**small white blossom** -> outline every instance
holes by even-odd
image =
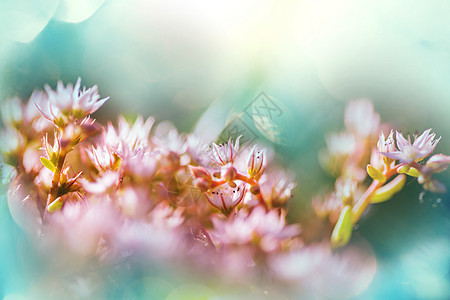
[[[45,88],[47,95],[39,97],[36,97],[35,104],[43,116],[59,127],[64,127],[67,123],[69,119],[80,119],[88,115],[93,113],[101,107],[109,98],[109,97],[101,99],[98,93],[98,89],[96,85],[86,90],[85,87],[80,91],[81,80],[79,77],[74,87],[70,82],[66,87],[60,80],[57,84],[56,90],[52,90],[50,86],[46,85]]]
[[[267,161],[266,158],[266,149],[259,149],[257,145],[255,145],[249,154],[247,166],[248,168],[248,174],[253,178],[259,178],[264,171],[266,166]]]
[[[434,133],[430,133],[432,129],[428,129],[422,133],[419,137],[415,138],[415,142],[411,143],[411,139],[409,135],[407,140],[400,132],[396,132],[396,136],[397,144],[398,151],[388,152],[381,152],[385,156],[397,160],[408,163],[414,161],[420,161],[426,157],[433,152],[437,144],[441,138],[435,139],[436,135]]]
[[[208,193],[205,193],[207,199],[211,205],[220,210],[226,214],[230,213],[244,198],[246,194],[247,189],[245,184],[242,184],[233,189],[226,185],[221,186],[218,188]]]
[[[212,143],[211,154],[211,159],[215,164],[220,165],[222,166],[233,162],[238,152],[239,148],[239,141],[241,137],[240,135],[236,140],[235,144],[232,143],[231,138],[226,143],[222,143],[218,145],[216,143]]]

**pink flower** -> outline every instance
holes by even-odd
[[[87,89],[80,90],[81,80],[79,77],[74,87],[70,82],[65,88],[61,81],[57,82],[57,87],[55,91],[50,88],[47,84],[45,88],[48,97],[41,97],[35,100],[36,105],[43,116],[59,127],[64,127],[67,123],[69,119],[80,119],[88,115],[93,113],[101,107],[109,98],[100,99],[97,86],[96,85],[86,90]]]
[[[420,161],[426,157],[433,152],[437,144],[441,138],[435,140],[436,135],[434,133],[430,133],[432,129],[428,129],[422,133],[419,137],[415,138],[414,144],[412,143],[409,135],[407,141],[400,132],[396,132],[396,136],[397,144],[398,151],[388,152],[381,152],[385,156],[397,160],[408,163],[414,161]]]
[[[0,138],[1,142],[0,147],[0,156],[3,161],[13,166],[17,166],[20,162],[17,159],[19,151],[23,148],[25,142],[23,137],[21,133],[16,129],[11,127],[8,127],[0,132]]]
[[[85,191],[89,193],[96,194],[101,194],[105,193],[110,190],[115,190],[119,183],[120,178],[120,174],[116,172],[108,171],[110,172],[106,172],[101,176],[97,177],[95,181],[91,182],[84,178],[81,178],[79,181]]]
[[[4,101],[1,105],[1,109],[0,112],[2,121],[5,126],[11,126],[15,127],[19,125],[23,120],[23,108],[22,101],[17,97]]]
[[[125,174],[133,176],[134,179],[147,179],[153,176],[157,170],[157,165],[159,152],[155,151],[148,151],[142,150],[135,153],[125,156],[122,161],[122,168]]]
[[[193,177],[194,177],[193,184],[202,191],[206,191],[211,188],[213,182],[212,177],[208,169],[203,167],[191,166],[189,166],[189,169]]]
[[[247,166],[248,168],[248,173],[251,177],[252,178],[259,178],[265,170],[267,161],[266,160],[265,149],[262,150],[258,149],[258,145],[255,145],[252,149],[250,153],[249,153]]]
[[[235,145],[232,144],[231,137],[226,143],[222,143],[218,145],[216,143],[212,143],[211,154],[211,160],[216,164],[222,166],[233,162],[236,156],[239,149],[239,141],[241,137],[240,135],[236,140]]]
[[[445,171],[450,163],[450,156],[449,156],[442,154],[436,154],[431,157],[426,163],[426,168],[434,173],[437,173]]]
[[[373,104],[367,99],[362,99],[358,100],[349,102],[345,110],[345,115],[344,119],[346,128],[360,137],[369,137],[375,135],[379,128],[380,120],[379,114],[375,112]]]
[[[47,227],[49,232],[45,235],[46,239],[56,245],[64,245],[69,251],[82,256],[89,256],[93,255],[98,251],[101,239],[106,239],[114,233],[121,225],[121,220],[119,219],[116,211],[110,203],[106,201],[93,202],[89,201],[80,201],[78,202],[66,201],[63,209],[59,212],[49,215],[49,223],[52,225]]]
[[[279,249],[281,242],[291,238],[295,236],[299,233],[300,229],[297,225],[286,225],[285,215],[284,211],[278,212],[277,210],[273,210],[266,212],[264,208],[260,207],[255,207],[251,213],[241,210],[229,220],[225,220],[216,218],[213,219],[214,231],[211,233],[217,242],[223,245],[242,245],[255,241],[264,251],[269,252]]]
[[[174,209],[165,202],[161,202],[147,215],[145,219],[126,219],[123,225],[118,231],[114,241],[119,249],[128,252],[133,251],[147,255],[151,258],[156,259],[163,257],[168,257],[172,258],[176,255],[185,254],[184,247],[183,229],[184,217],[182,216],[183,210],[179,208]]]
[[[377,147],[379,152],[382,153],[391,153],[397,151],[397,149],[394,142],[393,134],[394,134],[393,130],[391,130],[389,135],[386,139],[382,130],[380,133],[379,140],[377,143]],[[390,158],[386,156],[382,156],[384,163],[388,165],[394,161]]]
[[[246,184],[243,183],[233,189],[227,185],[223,185],[212,191],[204,194],[206,197],[210,204],[221,211],[227,215],[242,201],[245,196],[247,191]]]
[[[138,116],[132,127],[123,117],[119,117],[117,132],[111,123],[108,123],[107,129],[104,135],[105,144],[115,152],[122,158],[128,155],[136,153],[149,146],[149,139],[148,137],[151,129],[154,123],[154,118],[150,117],[144,122],[142,116]]]
[[[122,212],[125,216],[129,218],[133,218],[137,219],[145,217],[149,212],[152,205],[152,202],[149,194],[148,189],[142,186],[128,186],[121,189],[119,194],[116,200]]]
[[[450,156],[442,154],[436,154],[431,157],[422,168],[420,171],[420,174],[418,178],[418,182],[423,185],[424,189],[428,190],[434,193],[446,193],[447,190],[444,184],[437,180],[432,178],[432,174],[445,171],[450,163]]]
[[[104,146],[94,146],[90,149],[84,148],[86,153],[94,167],[95,167],[97,171],[101,172],[105,172],[108,170],[112,170],[114,171],[116,166],[116,162],[118,158],[109,148],[103,145]]]
[[[187,148],[187,144],[185,136],[183,134],[179,134],[178,130],[175,128],[173,124],[167,121],[165,121],[158,124],[155,129],[152,137],[152,141],[157,149],[163,152],[173,152],[178,154],[182,154],[186,152]]]
[[[288,199],[292,197],[292,192],[296,185],[294,181],[294,175],[282,169],[272,168],[267,170],[261,177],[259,182],[261,193],[263,197],[266,201],[270,201],[272,205],[277,206],[284,204]]]
[[[282,253],[269,257],[269,265],[273,273],[280,279],[288,282],[299,283],[311,277],[325,260],[331,255],[331,251],[329,245],[325,244],[312,244],[312,245],[293,251],[285,253]]]

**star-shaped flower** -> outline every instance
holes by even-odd
[[[35,100],[35,104],[43,116],[54,123],[57,127],[64,127],[70,119],[81,119],[88,115],[93,113],[101,107],[109,98],[109,97],[101,99],[98,93],[98,89],[96,85],[88,89],[84,88],[80,91],[81,81],[79,77],[74,87],[70,82],[66,87],[61,81],[58,82],[56,90],[52,90],[47,84],[45,87],[46,95],[40,97]]]
[[[220,165],[222,166],[233,162],[236,156],[239,149],[239,141],[241,137],[240,135],[236,140],[235,144],[232,143],[231,138],[226,143],[222,143],[218,145],[216,143],[212,143],[211,152],[211,159],[215,164]]]
[[[431,133],[432,129],[428,129],[423,132],[420,136],[415,138],[413,144],[409,135],[407,140],[402,134],[396,131],[397,151],[387,152],[380,152],[385,156],[402,162],[409,163],[413,161],[421,161],[426,157],[433,152],[437,144],[441,138],[435,139],[436,135],[435,133]]]

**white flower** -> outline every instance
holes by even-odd
[[[116,162],[117,156],[107,147],[103,145],[104,146],[96,146],[98,147],[92,146],[92,149],[84,148],[89,158],[96,170],[100,172],[104,172],[108,170],[114,170],[114,169]]]
[[[409,135],[407,141],[400,132],[396,132],[396,136],[397,144],[398,151],[388,152],[381,152],[385,156],[397,160],[408,163],[414,161],[420,161],[426,157],[433,152],[437,144],[441,138],[435,139],[436,135],[434,133],[430,133],[432,129],[428,129],[422,133],[419,137],[415,138],[415,141],[412,143]]]
[[[235,145],[232,144],[231,137],[226,143],[222,143],[218,145],[216,143],[212,143],[211,154],[211,160],[218,165],[222,166],[233,162],[236,156],[239,149],[239,141],[241,137],[240,135],[236,140]]]
[[[79,77],[74,87],[70,82],[65,88],[61,81],[58,82],[56,90],[52,90],[50,86],[45,85],[46,96],[36,97],[35,103],[42,115],[59,127],[64,127],[70,119],[80,119],[88,115],[93,113],[101,107],[109,98],[109,97],[101,99],[98,93],[98,89],[96,85],[86,90],[85,87],[80,91],[81,80]]]
[[[142,150],[148,147],[149,143],[149,134],[154,122],[154,118],[150,117],[144,122],[142,116],[138,116],[132,127],[123,117],[119,117],[117,132],[111,123],[108,123],[107,129],[104,135],[104,139],[107,146],[108,146],[122,158],[129,155],[135,155]]]
[[[238,186],[234,189],[233,189],[227,185],[223,185],[212,191],[208,193],[205,193],[207,199],[211,205],[220,210],[225,214],[229,214],[243,199],[247,191],[246,185],[243,183]]]
[[[223,245],[240,245],[249,243],[253,241],[257,242],[265,252],[270,252],[279,249],[282,241],[292,238],[300,232],[299,226],[295,225],[286,225],[285,215],[284,211],[279,212],[275,210],[267,212],[261,207],[256,207],[249,214],[247,211],[241,210],[229,220],[212,219],[214,227],[212,234],[214,239],[219,243]]]

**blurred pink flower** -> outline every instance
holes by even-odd
[[[40,113],[35,104],[35,102],[40,100],[42,98],[46,98],[45,92],[34,90],[27,103],[24,103],[17,97],[12,98],[5,101],[1,104],[1,117],[3,125],[6,127],[10,126],[15,128],[28,129],[27,127],[30,127],[34,129],[38,132],[42,131],[49,127],[49,122],[42,118]]]
[[[428,170],[432,171],[433,173],[437,173],[445,171],[450,163],[450,156],[442,154],[437,154],[435,155],[434,155],[427,161],[425,166],[426,166]]]
[[[23,120],[23,105],[21,99],[17,97],[13,97],[15,98],[9,99],[1,103],[1,108],[0,112],[2,121],[5,127],[6,126],[18,127]]]
[[[135,179],[148,179],[154,175],[157,170],[157,165],[159,152],[155,151],[147,151],[143,150],[137,152],[124,157],[122,161],[122,169],[125,174],[131,176]]]
[[[349,102],[346,107],[345,112],[344,120],[346,128],[357,136],[363,138],[374,136],[378,132],[380,123],[380,118],[379,114],[375,112],[374,107],[371,101],[367,99],[360,99],[353,101]]]
[[[96,170],[100,172],[104,172],[108,170],[113,170],[114,172],[117,156],[115,156],[111,149],[110,149],[104,145],[101,146],[100,145],[96,146],[92,146],[89,150],[89,148],[83,148],[85,151],[91,162],[96,169]]]
[[[183,236],[185,233],[181,227],[184,221],[182,214],[183,210],[179,208],[174,209],[165,202],[161,202],[149,213],[145,219],[138,219],[131,218],[125,220],[123,226],[120,227],[116,234],[115,242],[116,246],[119,250],[137,252],[145,255],[152,259],[159,259],[163,257],[175,258],[173,256],[185,254],[185,240]]]
[[[89,193],[96,194],[102,194],[107,192],[111,190],[115,190],[119,183],[120,177],[120,173],[116,172],[108,171],[97,177],[95,181],[89,181],[84,178],[79,178],[79,182],[85,191]]]
[[[135,154],[143,149],[147,148],[150,144],[149,139],[149,134],[154,123],[154,118],[150,117],[144,122],[142,116],[138,116],[132,127],[123,117],[119,117],[117,132],[112,123],[108,123],[107,128],[104,134],[104,138],[105,144],[115,152],[122,158],[126,156]]]
[[[299,225],[286,225],[285,212],[281,211],[273,210],[266,212],[264,208],[260,207],[255,207],[250,213],[244,210],[240,211],[227,220],[216,218],[212,219],[214,229],[211,234],[217,243],[223,245],[242,245],[256,241],[262,249],[267,252],[273,251],[279,248],[282,241],[289,239],[297,235],[300,231]]]
[[[152,205],[152,200],[149,193],[147,188],[142,186],[128,186],[121,189],[118,193],[117,200],[116,200],[122,212],[126,217],[139,219],[145,216],[149,213]]]
[[[409,135],[407,141],[402,134],[396,131],[396,135],[397,145],[398,151],[388,152],[381,152],[385,156],[397,160],[408,163],[414,161],[420,161],[426,157],[433,152],[437,144],[441,138],[435,139],[436,135],[434,133],[430,133],[432,129],[427,129],[418,137],[416,137],[414,143],[411,143],[411,139]]]
[[[186,138],[183,134],[179,134],[178,130],[174,126],[171,122],[165,121],[158,124],[154,130],[153,134],[151,139],[156,149],[157,149],[163,152],[173,152],[179,154],[185,153],[187,149],[187,145]]]
[[[12,127],[6,127],[5,129],[0,131],[0,138],[1,142],[0,147],[0,152],[2,160],[8,164],[12,166],[17,166],[22,162],[17,161],[18,153],[23,147],[25,143],[24,137],[22,135],[18,130]]]
[[[315,273],[320,266],[331,254],[330,246],[324,243],[322,244],[314,244],[295,250],[286,253],[282,253],[274,255],[269,258],[269,265],[272,271],[276,276],[280,280],[297,284],[307,280]]]
[[[292,197],[292,193],[297,184],[294,181],[294,175],[282,169],[278,168],[269,168],[261,177],[259,181],[260,190],[263,197],[266,201],[270,201],[273,205],[278,206],[284,204],[288,199]]]
[[[49,232],[45,235],[48,241],[59,244],[62,243],[69,250],[81,256],[90,256],[95,254],[98,248],[101,239],[107,239],[113,235],[121,225],[121,220],[112,205],[106,201],[82,201],[74,202],[66,200],[63,209],[59,212],[47,215],[49,224],[46,228]]]

